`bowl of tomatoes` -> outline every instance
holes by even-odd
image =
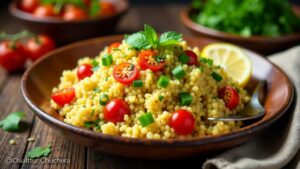
[[[121,17],[125,14],[129,7],[127,0],[18,0],[11,3],[9,7],[10,13],[16,18],[25,24],[28,29],[36,33],[42,34],[46,34],[54,38],[55,41],[59,44],[63,44],[88,38],[107,34],[113,31]]]
[[[0,66],[8,72],[17,72],[24,69],[26,64],[27,60],[34,62],[46,54],[55,49],[56,45],[53,39],[47,35],[41,34],[34,34],[24,31],[19,33],[11,35],[1,32],[0,39],[2,39],[0,43]]]

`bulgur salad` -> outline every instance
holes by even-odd
[[[234,121],[225,122],[221,121],[206,121],[207,117],[221,117],[239,113],[251,98],[241,86],[230,77],[222,67],[214,64],[214,60],[200,56],[200,50],[196,47],[192,48],[182,39],[182,35],[175,32],[166,32],[158,36],[152,27],[145,25],[144,31],[138,32],[131,35],[126,35],[122,42],[116,42],[104,48],[96,58],[86,57],[79,60],[76,69],[63,71],[59,85],[53,89],[53,93],[51,97],[51,106],[58,111],[66,123],[76,126],[107,134],[138,138],[163,139],[185,137],[197,137],[224,134],[238,129],[242,126],[242,122]]]

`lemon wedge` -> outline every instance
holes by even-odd
[[[240,86],[243,87],[248,83],[251,77],[252,71],[252,65],[251,61],[245,53],[238,47],[230,44],[224,43],[214,43],[208,45],[204,47],[201,53],[201,56],[204,57],[208,58],[213,59],[214,66],[215,65],[220,65],[227,73],[233,80],[237,81]]]

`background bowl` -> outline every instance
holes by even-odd
[[[159,159],[183,157],[226,149],[238,145],[247,141],[261,132],[282,116],[291,103],[293,96],[293,88],[287,76],[277,67],[259,55],[247,50],[245,50],[256,67],[253,68],[253,75],[251,81],[247,87],[248,92],[252,92],[258,81],[263,79],[267,80],[267,92],[264,105],[267,114],[262,118],[253,122],[237,131],[226,134],[215,136],[210,136],[198,138],[182,139],[156,140],[150,139],[138,139],[109,135],[99,133],[86,129],[73,126],[64,122],[62,117],[50,106],[50,97],[52,88],[58,84],[62,71],[66,69],[73,69],[76,65],[78,59],[84,56],[95,56],[106,46],[114,42],[123,40],[123,36],[111,36],[88,40],[72,44],[58,49],[48,54],[36,62],[27,70],[23,76],[21,84],[22,95],[29,106],[39,118],[62,134],[66,138],[87,146],[109,153],[125,156],[140,158]],[[203,46],[216,41],[202,38],[185,38],[190,46],[197,46],[201,49]]]
[[[9,9],[10,13],[16,18],[22,22],[27,28],[27,29],[36,33],[40,33],[47,34],[55,39],[58,44],[63,44],[97,36],[112,33],[117,24],[121,17],[125,14],[129,7],[129,4],[127,0],[108,0],[116,7],[116,14],[109,16],[102,16],[95,18],[91,18],[83,20],[77,21],[65,21],[59,18],[50,17],[40,18],[35,17],[31,14],[23,11],[19,8],[19,1],[15,1],[10,4]]]
[[[265,55],[271,54],[288,48],[295,45],[300,44],[300,31],[292,34],[275,37],[258,36],[244,37],[220,31],[203,26],[193,21],[190,16],[194,14],[198,14],[198,10],[193,9],[190,5],[182,10],[180,15],[182,23],[197,36],[204,37],[212,38],[236,44],[244,47],[258,52]],[[293,8],[296,15],[300,17],[300,7],[294,5]]]

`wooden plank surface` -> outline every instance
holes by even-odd
[[[141,169],[190,168],[201,168],[201,166],[208,156],[173,160],[140,160],[112,155],[102,153],[82,146],[64,139],[61,133],[49,127],[35,116],[33,114],[25,104],[21,96],[19,87],[20,85],[21,74],[6,75],[5,71],[0,69],[0,119],[2,119],[10,113],[16,111],[24,111],[27,115],[25,122],[28,126],[25,131],[18,133],[10,133],[0,130],[0,169],[20,169],[18,168],[27,169],[35,168],[54,169],[58,168],[61,169]],[[115,34],[134,32],[143,28],[143,24],[149,24],[153,26],[160,32],[171,30],[180,32],[188,36],[193,36],[181,23],[179,17],[180,11],[184,5],[180,4],[174,5],[134,5],[119,24]],[[32,163],[26,163],[22,164],[14,163],[5,163],[5,158],[9,158],[24,159],[26,152],[37,146],[47,146],[48,144],[52,145],[52,152],[47,159],[67,160],[65,162],[55,163],[46,162],[46,163],[36,160]],[[10,33],[16,32],[23,29],[22,25],[14,19],[5,11],[0,11],[0,31],[6,31]],[[15,139],[18,145],[9,145],[9,139]],[[35,142],[26,142],[29,137],[35,138]],[[209,155],[214,156],[215,154]]]

